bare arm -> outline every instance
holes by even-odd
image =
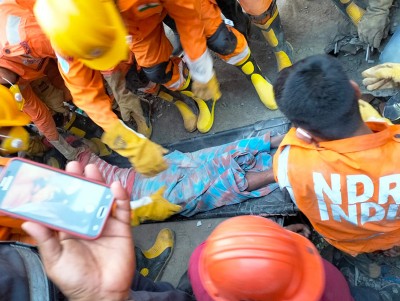
[[[277,135],[279,136],[275,136],[271,137],[270,141],[271,145],[271,148],[275,148],[279,147],[280,144],[285,136],[286,135]]]
[[[267,185],[275,182],[275,181],[272,169],[260,172],[247,172],[245,176],[246,179],[248,183],[248,186],[247,191],[251,191],[259,189],[266,186]]]

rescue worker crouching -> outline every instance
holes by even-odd
[[[101,140],[121,155],[128,158],[138,172],[148,176],[152,176],[167,168],[167,164],[162,156],[166,150],[128,127],[112,112],[110,101],[104,90],[101,71],[109,70],[115,68],[120,62],[128,59],[128,45],[126,41],[127,34],[122,20],[115,6],[114,1],[94,1],[72,1],[62,2],[43,0],[45,1],[36,1],[35,14],[39,24],[48,37],[58,56],[59,68],[67,86],[73,95],[74,103],[88,114],[88,116],[105,130]],[[76,14],[76,10],[86,13]]]

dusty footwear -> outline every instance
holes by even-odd
[[[149,102],[145,99],[139,99],[139,98],[135,100],[137,101],[135,111],[130,113],[130,119],[124,121],[126,125],[147,138],[150,138],[152,134],[151,111],[151,106]]]
[[[182,117],[184,124],[185,130],[189,132],[194,132],[197,128],[198,117],[196,115],[188,105],[184,101],[177,98],[170,92],[169,91],[165,91],[160,89],[160,90],[157,95],[159,97],[164,100],[168,102],[173,103],[180,113]]]
[[[141,99],[140,97],[140,105],[142,109],[143,114],[139,114],[134,112],[131,115],[134,120],[137,124],[138,132],[142,134],[148,138],[150,138],[152,134],[152,130],[151,115],[152,114],[150,102],[146,99]]]
[[[293,58],[292,57],[293,49],[290,43],[286,41],[281,23],[278,9],[275,1],[273,1],[270,7],[263,14],[256,16],[251,16],[252,21],[256,26],[260,28],[263,35],[265,39],[268,43],[273,49],[276,58],[278,70],[279,72],[283,69],[292,65]]]
[[[135,247],[137,268],[142,275],[155,281],[159,280],[172,254],[174,246],[174,232],[170,229],[166,228],[161,230],[158,234],[155,242],[153,246],[147,250],[143,251],[139,247]]]
[[[266,79],[262,74],[260,69],[253,58],[250,52],[247,57],[240,62],[235,65],[238,68],[245,74],[248,79],[253,85],[261,101],[268,109],[277,111],[278,107],[276,103],[273,91],[273,87],[269,80]]]
[[[207,133],[212,128],[214,120],[214,116],[215,108],[216,101],[214,100],[205,101],[199,98],[195,97],[193,97],[197,105],[199,110],[199,114],[197,122],[197,129],[202,133]]]

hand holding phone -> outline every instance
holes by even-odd
[[[0,211],[5,214],[22,219],[41,223],[51,228],[89,239],[94,239],[99,236],[110,213],[113,202],[113,194],[108,186],[98,181],[67,173],[42,164],[17,158],[10,161],[0,178]]]
[[[47,275],[69,300],[126,300],[130,287],[135,267],[134,258],[134,253],[130,223],[130,214],[129,195],[119,182],[111,184],[111,190],[114,196],[116,205],[112,215],[107,219],[102,234],[94,241],[73,237],[69,234],[61,232],[56,235],[49,229],[42,225],[31,222],[25,222],[22,228],[37,241],[39,250]],[[84,173],[86,177],[96,181],[101,181],[102,177],[97,168],[93,165],[87,166],[84,171],[78,162],[70,162],[66,168],[68,172],[80,175]]]

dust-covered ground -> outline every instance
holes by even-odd
[[[278,5],[282,22],[287,40],[293,45],[293,60],[297,61],[310,55],[324,53],[325,49],[330,45],[334,38],[344,32],[355,32],[355,27],[345,19],[330,0],[296,0],[288,1],[278,0]],[[216,105],[214,126],[209,133],[213,133],[251,124],[257,121],[277,117],[283,115],[278,111],[270,111],[260,102],[252,85],[238,69],[216,58],[215,63],[216,72],[220,82],[223,95]],[[153,115],[153,134],[152,139],[158,143],[165,144],[192,137],[203,136],[200,132],[188,133],[184,130],[182,120],[175,106],[157,99],[155,103],[156,110]],[[253,26],[249,44],[255,58],[265,75],[273,82],[277,74],[275,57],[272,51],[263,38],[258,28]],[[355,55],[344,52],[340,52],[338,56],[343,63],[346,71],[352,79],[361,84],[361,71],[370,67],[378,62],[378,52],[373,53],[370,58],[370,63],[365,62],[365,50],[359,49]]]

